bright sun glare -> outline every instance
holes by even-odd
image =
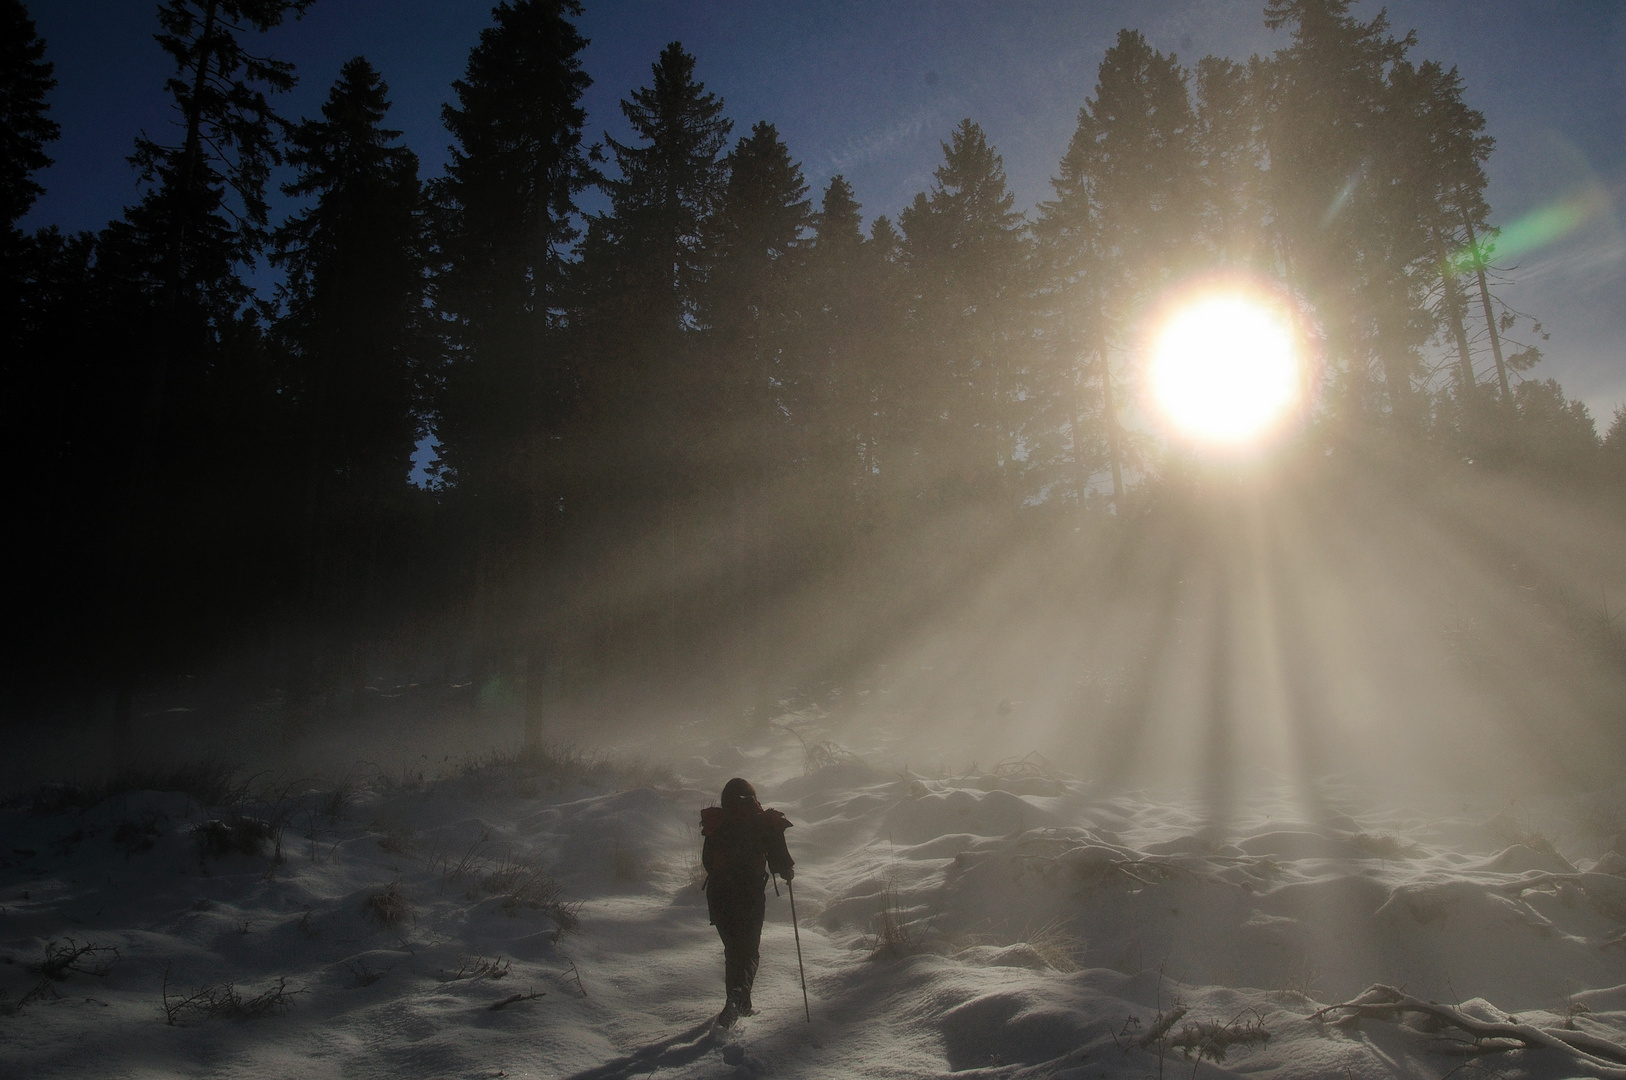
[[[1185,436],[1208,444],[1237,446],[1263,435],[1292,405],[1298,394],[1298,373],[1292,331],[1281,314],[1266,304],[1239,293],[1204,294],[1173,311],[1154,336],[1151,357],[1151,388],[1158,407],[1170,423]]]

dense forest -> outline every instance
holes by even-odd
[[[462,687],[513,686],[536,734],[556,707],[612,707],[615,687],[758,714],[783,697],[868,679],[891,641],[955,618],[956,601],[1013,549],[1121,557],[1149,527],[1224,487],[1141,417],[1139,318],[1171,284],[1229,270],[1274,283],[1315,345],[1299,434],[1276,453],[1301,484],[1472,469],[1596,504],[1626,491],[1626,409],[1603,425],[1540,373],[1542,325],[1498,297],[1509,271],[1485,194],[1492,142],[1456,71],[1418,56],[1414,40],[1341,0],[1267,0],[1264,17],[1284,43],[1272,56],[1184,62],[1125,29],[1105,55],[1045,202],[1022,211],[1008,187],[999,152],[972,118],[945,132],[935,180],[894,216],[869,217],[841,175],[815,191],[771,121],[736,122],[702,80],[704,62],[673,41],[620,104],[632,137],[590,141],[576,0],[500,2],[442,111],[453,152],[443,176],[427,176],[391,124],[387,78],[361,56],[345,64],[317,117],[289,118],[276,105],[297,74],[256,42],[313,0],[164,0],[155,40],[173,60],[174,129],[133,140],[140,197],[101,232],[20,231],[50,161],[52,64],[20,0],[0,0],[5,418],[14,560],[3,710],[14,724],[65,713],[106,716],[125,739],[142,700],[194,672],[221,671],[237,693],[283,701],[290,736],[359,706],[370,673],[392,669]],[[439,457],[414,480],[413,449],[432,438]],[[252,288],[251,270],[268,262],[277,272],[274,292]],[[272,219],[277,185],[296,210]]]

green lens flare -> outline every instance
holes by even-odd
[[[1490,263],[1492,255],[1507,259],[1512,259],[1552,243],[1573,232],[1585,221],[1607,205],[1607,198],[1594,190],[1583,194],[1555,202],[1525,214],[1492,235],[1484,238],[1475,246],[1465,246],[1452,254],[1448,262],[1455,273],[1465,273]]]

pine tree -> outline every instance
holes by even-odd
[[[188,518],[201,514],[247,528],[276,503],[261,483],[275,483],[269,362],[260,317],[240,269],[261,251],[269,233],[265,188],[272,166],[280,163],[282,123],[266,95],[295,85],[292,65],[250,52],[243,39],[302,13],[312,0],[169,0],[159,8],[157,41],[176,66],[165,86],[180,118],[172,141],[142,133],[130,158],[143,186],[142,198],[98,237],[95,270],[116,314],[124,357],[142,374],[138,431],[107,432],[107,451],[130,460],[117,529],[119,617],[115,633],[125,654],[116,661],[115,728],[120,744],[128,741],[137,644],[151,645],[155,605],[173,598],[157,569],[142,560],[174,559],[174,572],[228,575],[216,584],[222,595],[243,584],[228,576],[256,574],[263,564],[240,557],[228,561],[217,544],[205,557],[188,559],[183,538],[204,535]],[[171,612],[178,625],[192,616]]]
[[[1194,262],[1203,225],[1197,123],[1189,100],[1185,74],[1174,57],[1155,52],[1138,32],[1123,30],[1102,60],[1093,97],[1081,108],[1078,126],[1052,183],[1057,197],[1042,205],[1038,231],[1044,241],[1062,340],[1078,357],[1093,357],[1089,379],[1097,386],[1097,426],[1103,439],[1115,495],[1123,495],[1126,442],[1117,412],[1120,395],[1110,355],[1126,348],[1132,312],[1159,287]],[[1086,428],[1085,409],[1075,406],[1073,452],[1082,476],[1089,459],[1080,439]]]
[[[302,13],[314,0],[169,0],[157,11],[161,29],[155,40],[175,62],[175,75],[164,84],[180,117],[178,140],[166,141],[143,132],[130,159],[147,191],[108,238],[123,257],[138,264],[149,288],[164,295],[168,308],[197,306],[212,319],[234,316],[250,296],[250,289],[235,273],[238,265],[252,260],[268,239],[268,207],[264,192],[272,167],[281,163],[280,136],[283,124],[265,94],[287,91],[296,83],[291,64],[251,53],[242,39],[249,31],[263,33]]]
[[[284,385],[302,415],[305,467],[299,591],[310,634],[340,610],[364,610],[369,598],[358,593],[371,576],[383,514],[404,493],[408,461],[421,424],[419,388],[429,374],[434,339],[424,307],[426,285],[421,192],[416,154],[396,143],[401,133],[381,126],[389,108],[386,83],[363,57],[346,62],[317,120],[305,120],[292,132],[289,160],[300,172],[284,193],[316,200],[278,230],[275,260],[288,271],[282,294],[288,310],[279,327],[289,357]],[[290,677],[290,701],[297,706],[307,706],[308,678],[298,670]],[[341,525],[348,542],[337,542],[335,525]],[[318,581],[318,563],[329,569]]]
[[[1492,427],[1503,427],[1505,420],[1485,408],[1488,400],[1477,382],[1468,329],[1468,295],[1459,277],[1473,265],[1474,255],[1468,250],[1463,223],[1475,218],[1482,221],[1488,210],[1482,197],[1486,182],[1483,167],[1494,141],[1484,134],[1485,117],[1465,104],[1460,75],[1430,60],[1417,65],[1404,59],[1393,66],[1389,80],[1397,147],[1394,161],[1400,167],[1390,198],[1408,200],[1423,250],[1409,272],[1418,288],[1431,288],[1432,296],[1417,296],[1412,302],[1432,334],[1444,343],[1450,355],[1454,394],[1441,400],[1440,418],[1447,433],[1454,428],[1457,451],[1468,457],[1485,457]]]
[[[1206,55],[1196,66],[1195,146],[1205,220],[1202,230],[1216,260],[1229,265],[1266,266],[1274,262],[1267,249],[1267,232],[1262,187],[1265,165],[1256,97],[1260,60],[1247,65]]]
[[[770,123],[760,122],[738,143],[725,162],[729,174],[717,212],[709,227],[709,272],[699,316],[713,335],[712,349],[720,365],[720,394],[729,422],[755,433],[756,454],[762,466],[787,455],[775,452],[776,445],[801,442],[782,430],[786,418],[792,428],[806,432],[813,400],[809,373],[795,369],[786,351],[797,328],[792,300],[802,265],[803,234],[812,217],[802,172]]]
[[[931,192],[919,194],[901,216],[918,339],[921,406],[915,410],[918,444],[938,473],[922,479],[941,496],[986,495],[1003,486],[1012,455],[1016,426],[1011,413],[1022,361],[1015,318],[1026,256],[1023,215],[1015,210],[999,154],[988,144],[982,129],[968,119],[961,122],[943,146],[944,163],[935,170]]]
[[[718,335],[704,329],[704,321],[715,317],[737,329],[746,310],[742,300],[730,309],[706,284],[718,257],[710,249],[730,170],[722,153],[733,124],[722,116],[723,103],[694,78],[695,59],[673,41],[658,55],[650,85],[634,90],[620,105],[637,138],[626,143],[607,137],[617,174],[604,180],[611,210],[591,218],[582,248],[583,338],[591,352],[589,397],[598,420],[590,456],[598,473],[616,478],[592,496],[602,503],[616,502],[637,518],[652,505],[671,506],[680,491],[694,491],[708,483],[705,456],[716,449],[715,435],[730,376],[706,351]],[[736,371],[733,384],[743,392],[743,376]]]
[[[1607,483],[1613,483],[1617,491],[1626,490],[1626,404],[1615,409],[1611,422],[1602,440],[1602,450],[1603,470]]]
[[[499,655],[497,644],[523,614],[526,620],[528,738],[540,738],[543,671],[553,647],[543,629],[540,566],[555,534],[526,533],[544,518],[540,508],[563,500],[570,449],[561,432],[578,400],[579,377],[568,335],[570,298],[568,257],[577,197],[596,177],[582,142],[583,95],[591,83],[579,59],[587,43],[571,20],[582,12],[577,0],[521,0],[499,4],[469,59],[465,77],[452,85],[458,102],[443,109],[444,122],[456,141],[445,179],[435,187],[441,263],[435,294],[451,348],[435,403],[435,431],[470,549],[475,678],[482,681]]]
[[[733,123],[722,116],[723,102],[694,79],[695,58],[674,41],[665,48],[652,68],[652,82],[621,102],[621,110],[631,124],[638,141],[625,144],[607,137],[620,176],[606,182],[613,208],[607,224],[622,267],[624,287],[647,305],[660,330],[675,331],[695,316],[706,271],[705,243],[708,225],[724,196],[728,167],[720,156]]]
[[[44,150],[59,135],[58,125],[48,117],[47,93],[56,85],[52,64],[44,59],[45,47],[20,0],[0,0],[0,218],[0,346],[6,355],[0,366],[8,392],[4,416],[7,430],[20,436],[19,417],[12,409],[28,399],[19,380],[25,374],[15,368],[24,352],[24,324],[29,318],[31,281],[38,269],[33,245],[15,225],[44,191],[33,176],[53,163]]]
[[[52,64],[45,60],[45,42],[41,40],[21,0],[0,0],[0,217],[9,233],[43,191],[33,175],[53,164],[44,147],[59,136],[59,126],[48,117],[47,93],[56,86]]]
[[[813,217],[813,236],[810,244],[801,335],[797,343],[803,358],[797,364],[806,372],[817,413],[812,419],[815,460],[838,482],[849,482],[877,454],[878,440],[874,414],[878,405],[875,359],[886,346],[872,312],[884,293],[879,266],[861,234],[862,216],[852,188],[842,175],[832,177],[821,197],[820,209]]]
[[[1389,75],[1416,41],[1412,35],[1395,39],[1383,11],[1364,24],[1349,15],[1350,0],[1270,0],[1265,11],[1267,27],[1291,29],[1292,41],[1270,63],[1262,99],[1264,131],[1270,158],[1268,191],[1291,286],[1304,292],[1316,309],[1329,357],[1343,382],[1334,388],[1342,407],[1355,416],[1375,416],[1383,396],[1401,427],[1414,430],[1418,420],[1412,381],[1418,371],[1417,348],[1428,331],[1418,313],[1408,269],[1433,249],[1415,227],[1412,199],[1396,195],[1391,184],[1404,164]],[[1378,368],[1382,388],[1372,380],[1372,367]]]
[[[315,457],[322,471],[349,478],[362,497],[403,481],[420,422],[416,389],[427,374],[430,341],[422,312],[425,288],[420,188],[416,154],[397,143],[401,133],[381,126],[389,108],[387,84],[363,57],[346,63],[317,120],[306,120],[293,131],[289,160],[299,171],[298,180],[283,186],[287,195],[317,200],[278,230],[276,260],[288,271],[284,294],[289,311],[282,325],[297,361],[290,388],[308,411]]]
[[[574,379],[560,340],[568,248],[577,235],[571,223],[576,198],[594,177],[580,140],[585,113],[580,101],[591,81],[581,67],[580,54],[587,44],[570,20],[582,10],[575,0],[521,0],[494,8],[495,25],[483,31],[463,77],[452,85],[459,104],[443,108],[444,122],[456,141],[446,176],[434,192],[442,211],[437,299],[453,348],[437,410],[441,455],[462,494],[479,500],[511,496],[528,481],[539,432],[557,426],[571,404]]]

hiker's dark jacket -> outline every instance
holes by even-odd
[[[713,807],[702,810],[702,864],[707,874],[706,889],[709,916],[714,924],[733,921],[753,910],[760,912],[769,871],[782,875],[794,865],[786,846],[785,831],[792,825],[779,810],[761,808],[753,803],[728,809]]]

